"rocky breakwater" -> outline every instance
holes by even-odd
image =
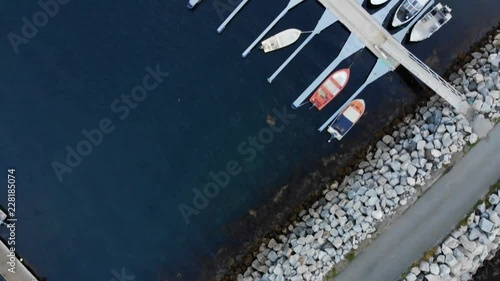
[[[466,118],[455,111],[437,95],[433,97],[413,115],[406,117],[403,122],[397,125],[391,135],[384,136],[368,154],[355,171],[344,179],[342,184],[334,183],[323,191],[324,197],[299,214],[299,218],[281,235],[272,239],[267,244],[261,244],[259,251],[253,254],[254,259],[251,266],[243,273],[238,275],[238,281],[263,280],[267,281],[300,280],[322,280],[333,267],[347,257],[353,250],[357,249],[360,242],[371,238],[378,224],[396,211],[398,207],[408,204],[417,195],[417,190],[425,185],[426,180],[430,179],[432,172],[450,163],[453,153],[464,150],[467,143],[473,144],[493,126],[491,120],[499,117],[498,111],[500,104],[500,81],[498,67],[500,40],[500,34],[480,53],[474,54],[474,59],[459,71],[450,76],[459,91],[467,94],[467,100],[479,111],[472,124]]]
[[[413,267],[404,280],[409,281],[423,280],[432,281],[458,280],[465,281],[470,280],[474,274],[484,261],[493,258],[500,245],[500,191],[489,196],[488,201],[490,208],[487,208],[485,203],[480,204],[476,211],[468,217],[466,224],[461,226],[452,233],[436,250],[434,256],[427,260],[421,261],[417,266]]]

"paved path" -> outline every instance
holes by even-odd
[[[422,257],[424,252],[433,246],[440,239],[449,234],[460,219],[470,212],[476,202],[488,192],[489,187],[500,179],[500,127],[500,123],[491,131],[489,135],[478,144],[445,175],[441,178],[410,208],[385,232],[381,235],[335,278],[335,281],[391,281],[398,280],[401,274],[405,272],[411,264]]]

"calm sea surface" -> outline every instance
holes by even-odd
[[[222,227],[240,220],[250,209],[269,202],[273,193],[289,179],[291,172],[298,169],[313,171],[322,156],[336,154],[338,143],[327,144],[327,135],[315,131],[364,80],[376,59],[366,50],[358,56],[352,68],[352,79],[345,92],[322,112],[301,108],[287,124],[272,111],[287,109],[294,99],[334,58],[348,34],[338,23],[318,35],[270,86],[265,80],[294,49],[289,49],[266,55],[255,49],[245,61],[239,55],[286,5],[286,1],[251,1],[220,36],[215,31],[221,20],[213,4],[233,2],[204,0],[194,12],[187,11],[185,1],[167,1],[149,0],[123,1],[71,0],[59,10],[35,36],[20,43],[18,55],[14,52],[8,37],[9,31],[21,36],[24,16],[29,19],[42,8],[34,1],[3,1],[0,5],[0,30],[4,39],[0,42],[2,99],[0,106],[0,173],[5,180],[9,167],[16,168],[16,250],[40,276],[59,281],[78,281],[111,280],[124,269],[138,280],[164,280],[170,274],[180,273],[187,277],[197,269],[186,267],[201,256],[212,256],[226,240]],[[423,60],[433,57],[431,66],[441,74],[457,54],[466,50],[499,20],[500,1],[492,0],[442,0],[453,8],[453,20],[428,41],[408,46]],[[372,124],[370,114],[384,109],[384,100],[412,99],[411,88],[396,74],[389,74],[362,93],[367,105],[367,114],[344,141],[355,145],[357,135]],[[188,225],[178,209],[180,203],[193,207],[193,188],[201,189],[211,181],[210,173],[225,170],[228,162],[239,172],[199,213],[190,216]],[[81,130],[90,131],[100,126],[101,121],[112,132],[105,134],[89,155],[73,161],[73,168],[67,166],[60,183],[53,169],[54,161],[66,165],[67,146],[76,150],[79,142],[86,139]],[[317,2],[310,0],[295,8],[272,30],[272,34],[287,28],[312,29],[323,10]],[[143,82],[148,66],[169,73],[140,103],[126,106],[120,99]],[[250,147],[251,138],[268,126],[268,115],[274,116],[276,125],[282,128],[268,143],[255,149]],[[7,205],[6,181],[2,189],[0,203]],[[353,61],[349,58],[339,67],[346,67]],[[3,228],[2,238],[8,237]]]

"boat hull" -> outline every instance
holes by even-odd
[[[321,110],[339,94],[344,88],[347,84],[349,80],[350,76],[350,69],[346,68],[347,69],[342,69],[335,72],[325,80],[319,88],[315,92],[309,101],[319,110]]]
[[[365,104],[364,100],[360,99],[356,99],[351,102],[342,112],[329,126],[327,130],[332,136],[333,139],[341,140],[359,120],[364,113],[365,109]]]
[[[286,47],[296,42],[299,38],[302,32],[300,30],[296,29],[288,29],[286,30],[281,32],[261,42],[261,49],[266,53],[281,49],[282,48]]]

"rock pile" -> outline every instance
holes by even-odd
[[[470,279],[485,260],[493,258],[500,245],[500,191],[489,196],[488,201],[491,205],[488,209],[483,202],[468,218],[467,224],[459,227],[437,248],[435,256],[427,260],[421,261],[418,267],[413,267],[406,277],[406,281],[424,280],[435,281],[455,280],[466,281]]]
[[[482,48],[480,52],[475,52],[471,54],[473,58],[470,62],[465,64],[458,72],[450,75],[449,79],[455,86],[458,90],[466,95],[468,101],[476,111],[485,115],[490,119],[496,119],[500,118],[498,111],[500,95],[500,79],[499,75],[500,53],[500,34],[497,34],[495,38],[490,38],[491,43]]]
[[[357,170],[345,178],[342,184],[335,183],[323,192],[324,197],[299,214],[299,219],[288,227],[288,231],[276,239],[271,239],[267,245],[262,244],[251,265],[244,273],[238,275],[238,281],[262,280],[266,281],[303,280],[321,280],[331,270],[333,266],[345,258],[348,253],[357,248],[359,242],[370,238],[376,227],[386,216],[394,212],[397,207],[408,204],[410,196],[415,196],[416,188],[425,184],[432,171],[450,163],[452,154],[463,149],[467,142],[474,143],[478,141],[478,133],[465,117],[450,108],[446,102],[436,95],[413,116],[408,117],[396,127],[393,133],[384,137],[359,165]],[[500,33],[485,47],[483,53],[473,53],[474,59],[459,72],[450,76],[457,89],[466,94],[468,100],[479,113],[475,120],[483,128],[492,127],[490,119],[499,118],[500,97],[498,93],[500,89],[499,70]],[[454,263],[457,257],[450,254],[445,247],[447,252],[441,264]],[[477,222],[478,228],[488,228],[486,220]],[[438,272],[434,265],[431,272]]]

